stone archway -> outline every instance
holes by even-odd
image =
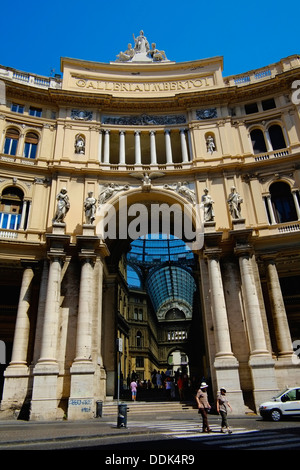
[[[128,230],[129,225],[136,230],[136,235],[142,236],[149,232],[149,227],[157,226],[151,223],[151,216],[157,216],[159,230],[166,227],[164,216],[168,217],[169,226],[168,235],[175,233],[179,223],[183,224],[188,222],[183,217],[190,218],[190,229],[188,233],[183,233],[185,239],[194,229],[197,216],[195,213],[196,207],[179,195],[166,190],[146,192],[142,191],[129,191],[113,196],[105,214],[98,214],[98,217],[107,217],[104,226],[110,254],[106,261],[114,286],[114,291],[110,290],[106,297],[117,299],[114,308],[109,310],[110,328],[112,328],[112,317],[117,318],[113,326],[115,330],[114,334],[105,327],[105,336],[110,335],[112,344],[117,337],[121,337],[124,345],[124,351],[121,358],[122,386],[128,386],[127,377],[134,373],[144,381],[150,379],[151,370],[162,370],[166,372],[168,367],[167,356],[171,347],[189,342],[188,353],[194,355],[193,364],[201,363],[195,355],[196,347],[200,332],[197,339],[193,334],[189,334],[188,330],[193,329],[193,299],[189,308],[184,300],[168,300],[160,309],[161,316],[157,316],[148,291],[144,296],[140,293],[133,292],[127,287],[126,293],[118,279],[120,259],[130,250],[130,243],[134,240],[133,231]],[[113,374],[117,375],[111,360],[110,385],[113,381]],[[136,295],[140,296],[141,305],[134,304]],[[139,336],[142,340],[136,343],[137,331],[141,332]],[[159,216],[154,214],[153,207],[161,212]],[[201,314],[197,311],[197,321],[201,322]],[[151,329],[152,338],[147,334],[147,329]],[[187,274],[180,265],[177,270],[184,271],[188,279]],[[196,309],[200,309],[200,303],[198,298]],[[200,329],[203,336],[203,328],[197,325],[196,329]],[[148,274],[152,266],[148,265],[146,269]],[[130,265],[134,267],[134,260],[130,259]],[[145,275],[139,273],[141,279],[145,279]],[[157,344],[157,350],[153,349],[153,344]],[[195,257],[195,267],[199,261]],[[125,221],[125,230],[121,225]],[[174,220],[177,216],[181,222]],[[195,295],[199,296],[199,289]],[[203,373],[202,367],[199,376]],[[104,319],[104,324],[109,321]],[[178,314],[174,316],[175,310]],[[146,352],[147,347],[150,353]]]

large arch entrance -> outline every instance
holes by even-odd
[[[115,299],[114,310],[114,335],[111,335],[111,341],[121,339],[122,351],[117,354],[111,371],[107,369],[107,395],[115,395],[119,389],[123,398],[130,397],[129,385],[133,377],[137,379],[143,393],[139,395],[144,399],[147,390],[148,398],[157,387],[153,380],[153,374],[159,371],[165,379],[169,376],[175,384],[178,398],[177,380],[182,371],[182,366],[176,367],[178,357],[173,353],[181,351],[181,358],[185,357],[184,373],[188,376],[188,386],[193,387],[204,376],[209,377],[199,286],[200,278],[197,253],[191,249],[195,246],[187,239],[184,225],[182,202],[172,200],[169,196],[153,195],[150,202],[141,191],[139,195],[138,220],[134,222],[132,216],[128,218],[129,223],[134,223],[139,237],[133,239],[128,231],[126,238],[115,240],[108,235],[107,239],[110,255],[106,260],[110,274],[107,278],[110,289],[105,290],[111,299],[112,285]],[[157,216],[159,232],[146,232],[146,228],[153,227],[152,207],[164,204],[169,208],[173,206],[174,211],[170,213],[168,208],[169,226],[167,226],[163,211]],[[104,229],[108,234],[120,231],[121,220],[118,216],[121,201],[117,200],[117,223],[112,231],[108,224],[113,220],[108,218]],[[133,214],[131,208],[135,204],[136,196],[126,201],[129,215]],[[181,217],[181,238],[177,237],[179,224],[177,217]],[[192,221],[189,233],[195,228]],[[147,215],[142,221],[143,209]],[[104,357],[104,363],[107,363],[108,357]],[[192,394],[186,392],[186,398]],[[164,380],[163,389],[167,386]],[[174,210],[174,202],[178,204]],[[161,396],[169,397],[167,393]],[[151,395],[156,399],[158,395]]]

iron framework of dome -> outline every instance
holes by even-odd
[[[165,237],[161,235],[148,235],[145,237],[141,237],[131,243],[131,249],[127,256],[127,261],[129,266],[128,275],[128,282],[130,286],[133,279],[133,272],[137,273],[145,287],[150,297],[154,309],[159,320],[168,320],[191,319],[193,307],[193,298],[196,287],[191,268],[194,264],[194,254],[186,245],[182,240],[171,237]]]

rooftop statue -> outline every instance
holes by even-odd
[[[142,29],[137,39],[133,33],[134,47],[129,42],[127,50],[123,52],[121,51],[117,56],[117,62],[159,62],[166,61],[167,59],[165,52],[160,50],[156,49],[156,44],[154,43],[151,44],[151,49],[148,41],[144,34]]]

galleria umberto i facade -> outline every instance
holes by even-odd
[[[126,379],[134,372],[143,380],[151,379],[152,370],[167,370],[174,350],[185,356],[190,377],[209,380],[214,395],[221,385],[226,387],[235,412],[256,411],[260,403],[287,385],[300,385],[300,366],[297,354],[300,342],[299,282],[300,278],[300,109],[299,104],[300,56],[294,55],[262,68],[234,76],[222,77],[223,59],[219,57],[179,63],[170,60],[141,34],[109,64],[66,58],[61,59],[62,75],[47,78],[0,65],[0,269],[1,410],[2,416],[16,415],[26,409],[31,420],[94,418],[97,400],[108,401],[116,397],[119,377],[126,389]],[[146,235],[165,232],[173,234],[167,261],[161,256],[162,243],[147,250]],[[129,267],[139,281],[139,285],[129,282]],[[175,241],[181,239],[181,247],[176,256]]]

